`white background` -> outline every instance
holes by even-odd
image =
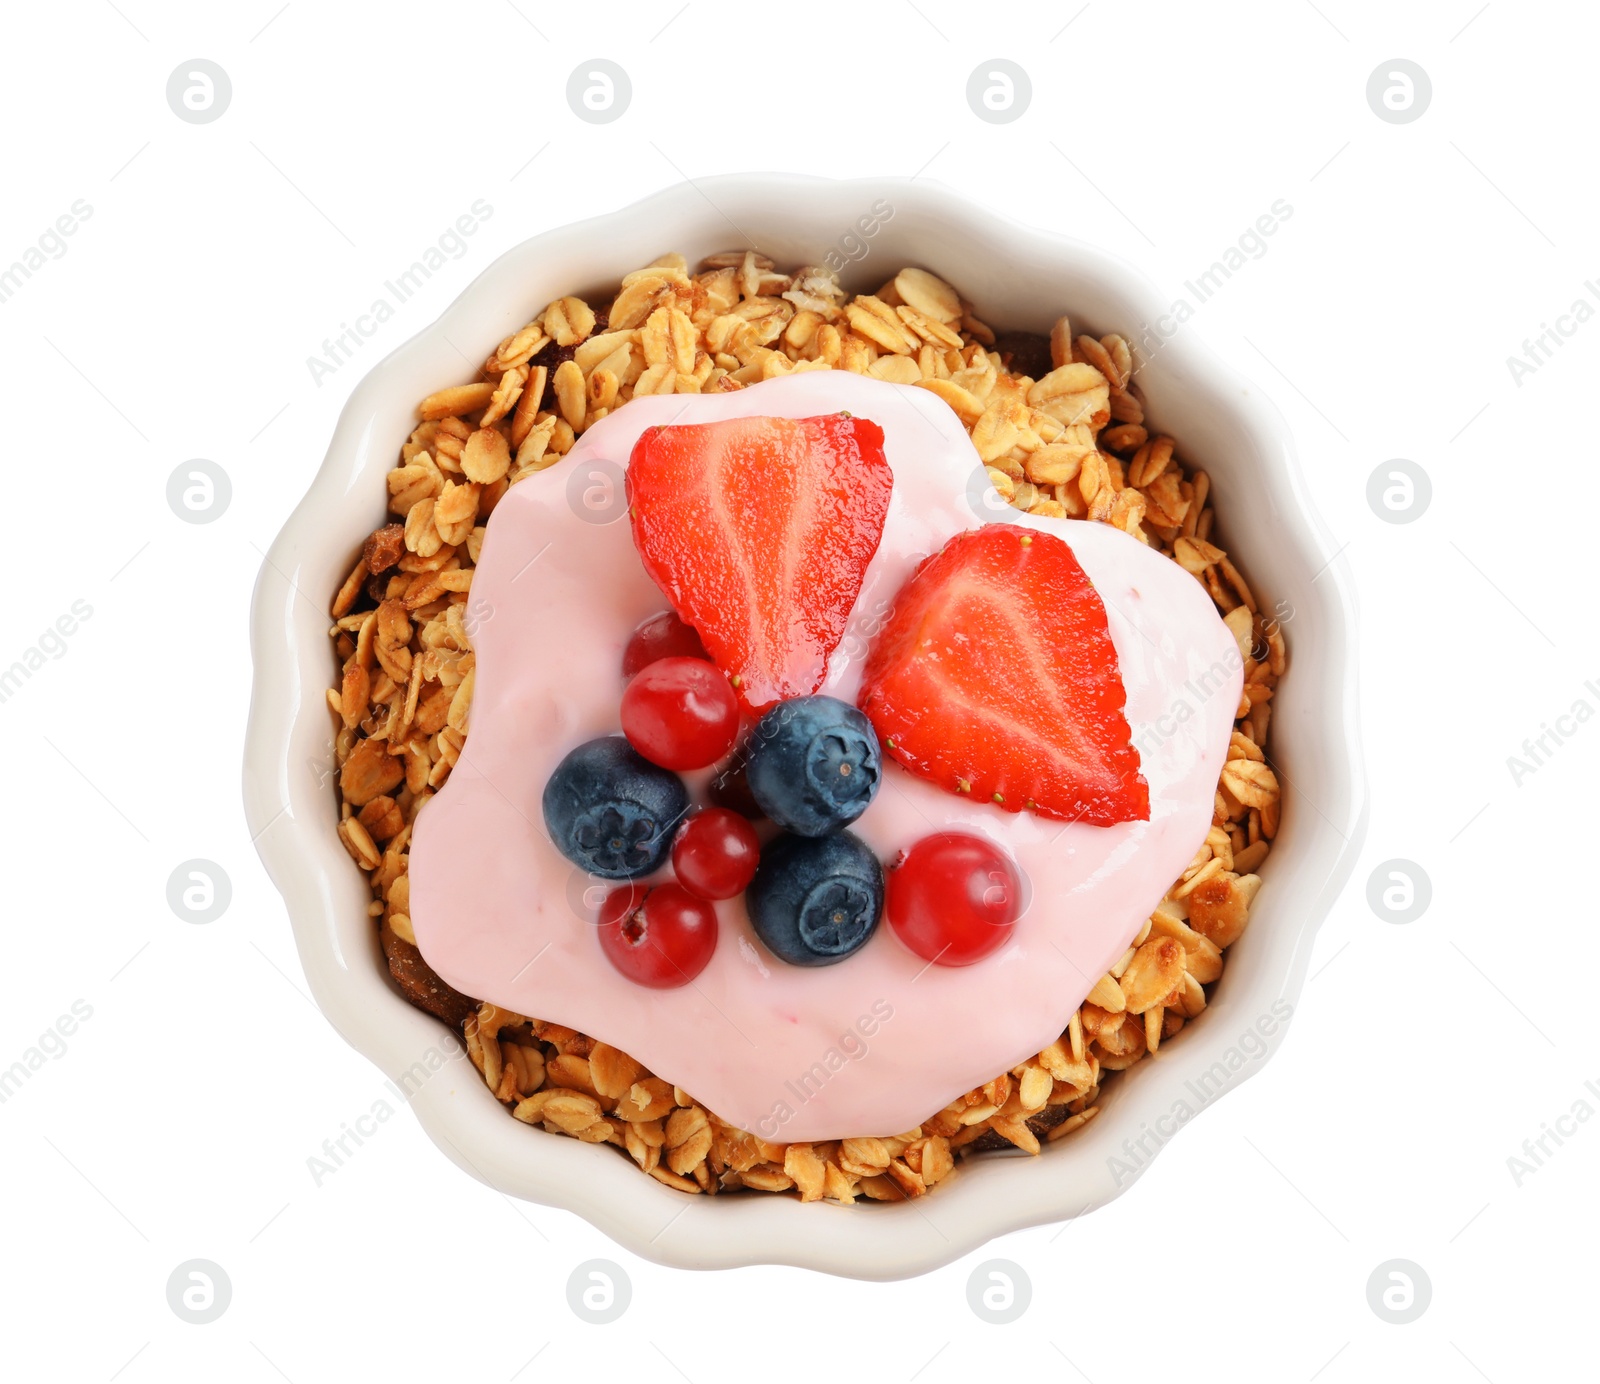
[[[1518,786],[1505,760],[1600,678],[1593,642],[1594,323],[1518,385],[1506,361],[1600,277],[1592,151],[1595,12],[1576,5],[1322,3],[979,5],[938,0],[746,5],[345,4],[74,0],[8,10],[0,264],[10,263],[80,197],[93,216],[0,310],[0,371],[7,397],[3,665],[81,599],[94,614],[1,709],[7,770],[5,1005],[0,1006],[0,1067],[81,999],[93,1016],[0,1110],[5,1206],[1,1370],[14,1377],[110,1380],[577,1377],[601,1370],[702,1383],[736,1374],[936,1381],[1037,1372],[1104,1383],[1133,1372],[1207,1380],[1522,1379],[1582,1367],[1600,1122],[1582,1124],[1518,1187],[1506,1160],[1581,1100],[1600,1111],[1592,931],[1594,722]],[[1292,420],[1317,503],[1358,574],[1372,827],[1354,882],[1320,935],[1310,985],[1281,1056],[1179,1136],[1127,1196],[1079,1223],[1018,1234],[925,1279],[880,1287],[774,1268],[695,1276],[637,1261],[567,1214],[511,1203],[455,1170],[403,1112],[318,1188],[306,1160],[385,1092],[378,1072],[341,1042],[309,1001],[283,913],[244,830],[237,777],[249,678],[245,608],[261,553],[310,480],[347,391],[512,243],[686,178],[744,169],[934,177],[1019,219],[1074,234],[1128,256],[1175,296],[1280,197],[1294,216],[1191,324],[1261,384]],[[305,363],[478,197],[495,212],[466,250],[320,388]],[[983,124],[965,105],[967,75],[986,56],[1019,60],[1033,76],[1033,106],[1012,125]],[[164,500],[168,473],[192,457],[212,458],[232,477],[232,508],[208,526],[180,524]],[[600,55],[631,73],[634,104],[615,124],[582,124],[564,102],[568,73]],[[1393,856],[1418,862],[1434,883],[1431,908],[1405,927],[1379,921],[1365,900],[1367,874]],[[593,1256],[624,1265],[634,1300],[613,1326],[581,1323],[566,1306],[568,1273]],[[166,877],[193,856],[221,863],[235,891],[222,919],[195,927],[167,909]],[[965,1300],[973,1265],[999,1255],[1023,1267],[1033,1307],[1009,1327],[981,1323]],[[184,124],[165,103],[168,74],[199,55],[231,75],[232,106],[213,124]],[[1398,456],[1428,471],[1434,501],[1415,524],[1381,523],[1365,500],[1368,474]],[[167,1275],[196,1256],[224,1266],[234,1299],[218,1322],[196,1327],[167,1307]],[[1432,106],[1413,124],[1385,124],[1364,97],[1369,73],[1398,55],[1431,75]],[[1368,1308],[1368,1275],[1395,1256],[1423,1266],[1434,1298],[1420,1321],[1396,1327]]]

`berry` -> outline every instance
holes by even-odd
[[[710,661],[709,657],[696,631],[681,620],[670,610],[652,617],[641,624],[633,633],[624,651],[622,670],[624,677],[630,677],[657,660],[669,657],[687,657]]]
[[[764,849],[760,864],[746,894],[746,907],[757,936],[777,958],[800,967],[837,964],[866,944],[876,928],[883,907],[884,881],[883,868],[867,846],[852,833],[843,832],[815,838],[786,835],[778,838]]]
[[[694,980],[709,962],[717,944],[718,920],[712,904],[695,897],[677,883],[667,882],[651,887],[628,885],[611,891],[601,905],[598,919],[601,950],[622,975],[638,984],[655,989],[677,988]]]
[[[764,813],[781,826],[801,836],[820,836],[843,827],[860,817],[874,798],[883,776],[878,739],[868,718],[854,707],[833,697],[815,695],[783,703],[766,714],[753,731],[748,748],[747,776],[750,792]]]
[[[712,802],[718,806],[727,808],[749,819],[761,819],[765,814],[750,792],[748,777],[748,746],[736,751],[708,784],[707,792]]]
[[[997,522],[956,536],[938,553],[924,561],[903,588],[866,661],[858,703],[870,718],[888,754],[908,770],[949,790],[1015,812],[1027,808],[1046,817],[1104,825],[1149,818],[1149,793],[1124,713],[1125,691],[1103,603],[1066,542],[1050,533]]]
[[[649,664],[631,679],[621,699],[621,725],[628,742],[647,759],[667,769],[688,770],[706,767],[726,755],[736,740],[740,724],[739,706],[726,678],[711,663],[688,657],[665,657]]]
[[[688,809],[688,792],[676,775],[645,760],[620,735],[591,740],[571,751],[558,765],[544,789],[542,804],[546,828],[557,849],[576,865],[600,879],[636,879],[658,869],[668,856],[674,832]]]
[[[1023,885],[1013,861],[1004,851],[983,837],[959,832],[942,832],[920,839],[887,874],[887,918],[896,935],[915,955],[948,966],[968,966],[995,951],[1011,937],[1023,906]]]
[[[697,630],[715,664],[728,674],[746,709],[757,715],[782,700],[815,692],[821,686],[881,537],[894,478],[883,453],[883,430],[871,421],[838,414],[804,419],[748,417],[703,424],[657,426],[644,431],[634,448],[626,476],[633,538],[646,570],[681,618]]]
[[[743,892],[754,874],[760,859],[760,840],[750,822],[737,813],[724,808],[712,807],[695,814],[680,828],[672,850],[672,863],[679,882],[695,896],[709,900],[730,899]]]

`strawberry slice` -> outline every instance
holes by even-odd
[[[633,449],[626,480],[633,536],[644,566],[681,619],[695,628],[715,664],[728,674],[746,709],[756,715],[779,701],[810,694],[820,689],[882,535],[893,478],[883,452],[883,432],[875,422],[838,414],[800,419],[757,417],[647,429]]]
[[[1015,812],[1027,808],[1046,817],[1105,825],[1149,818],[1149,793],[1124,714],[1125,691],[1103,603],[1066,541],[1046,533],[997,522],[959,535],[918,567],[897,598],[893,611],[870,651],[858,700],[891,757],[912,772],[950,790]]]

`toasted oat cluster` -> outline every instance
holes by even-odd
[[[846,295],[832,271],[809,266],[786,274],[753,251],[713,255],[693,271],[675,254],[625,276],[609,303],[562,297],[491,353],[476,380],[430,395],[387,483],[393,521],[375,530],[333,601],[332,639],[343,672],[327,697],[336,718],[342,843],[371,880],[373,916],[393,977],[411,1001],[459,1029],[488,1087],[516,1118],[590,1143],[613,1143],[652,1177],[685,1193],[796,1190],[802,1200],[896,1200],[923,1195],[966,1154],[1012,1146],[1034,1153],[1094,1118],[1105,1077],[1153,1055],[1204,1008],[1229,946],[1242,934],[1280,818],[1281,788],[1263,753],[1275,686],[1287,666],[1283,632],[1213,537],[1208,475],[1181,462],[1173,438],[1149,433],[1124,337],[1076,335],[1062,316],[1049,336],[995,333],[947,282],[920,268],[904,268],[873,294]],[[559,463],[583,431],[638,395],[735,390],[780,374],[837,368],[931,391],[958,415],[998,492],[1019,511],[1110,523],[1174,559],[1206,587],[1244,657],[1244,687],[1206,841],[1131,945],[1048,1048],[901,1133],[811,1144],[772,1144],[731,1126],[624,1053],[577,1032],[461,996],[430,970],[416,947],[409,916],[408,846],[415,816],[449,776],[468,731],[474,677],[468,597],[489,514],[511,484]]]

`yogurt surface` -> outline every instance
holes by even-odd
[[[963,1093],[1053,1043],[1094,983],[1122,953],[1205,839],[1243,677],[1239,650],[1200,584],[1175,563],[1106,524],[1023,516],[993,495],[960,420],[930,392],[832,370],[791,375],[723,395],[646,397],[631,402],[587,431],[564,461],[513,486],[492,513],[470,597],[477,667],[469,737],[447,784],[418,816],[410,854],[411,920],[424,958],[454,988],[517,1012],[569,1026],[625,1051],[729,1122],[777,1143],[907,1131]],[[843,410],[879,423],[895,481],[882,541],[822,690],[853,704],[871,639],[914,567],[956,533],[995,519],[1056,534],[1069,544],[1103,599],[1127,694],[1126,714],[1150,790],[1150,820],[1096,828],[965,801],[885,761],[884,784],[853,829],[887,866],[924,835],[951,828],[987,836],[1011,854],[1025,880],[1026,908],[1008,944],[972,967],[931,966],[902,946],[885,920],[862,950],[837,965],[811,969],[778,962],[755,938],[740,898],[717,904],[721,937],[711,963],[689,986],[652,991],[624,979],[602,955],[592,920],[608,885],[575,868],[548,839],[540,799],[555,765],[579,742],[619,732],[622,651],[636,625],[668,607],[634,552],[622,485],[629,454],[645,427],[759,415],[804,417]],[[701,805],[710,770],[683,776]]]

